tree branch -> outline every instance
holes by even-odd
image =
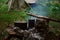
[[[41,19],[45,19],[51,21],[59,22],[60,24],[60,20],[59,20],[52,18],[47,17],[43,16],[39,16],[35,14],[29,13],[28,14],[28,15]]]

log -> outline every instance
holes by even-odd
[[[59,22],[60,24],[60,20],[54,19],[55,18],[51,18],[44,16],[37,15],[35,14],[29,13],[26,15],[28,15],[41,19],[45,19],[49,21],[52,21]]]

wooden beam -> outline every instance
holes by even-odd
[[[51,21],[60,22],[60,20],[59,20],[52,18],[47,17],[43,16],[39,16],[35,14],[29,13],[28,14],[28,15],[41,19],[45,19]]]

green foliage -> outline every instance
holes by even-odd
[[[24,21],[22,20],[26,21],[28,18],[28,16],[25,11],[27,10],[24,10],[20,11],[22,10],[18,11],[16,10],[8,11],[8,5],[5,3],[9,0],[0,0],[0,35],[2,31],[3,32],[7,27],[7,24],[11,23],[10,24],[14,22],[15,21]],[[3,36],[6,35],[6,32],[4,32]]]
[[[9,0],[0,0],[0,3],[4,3],[3,4],[7,2]]]
[[[52,18],[54,18],[60,20],[60,5],[59,1],[51,1],[47,4],[48,6],[48,14],[49,12],[48,16]],[[60,27],[60,23],[54,22],[52,22],[52,21],[48,24],[54,28],[56,33],[58,32],[56,32],[58,28],[59,31]]]
[[[16,20],[26,20],[28,18],[26,14],[25,10],[21,11],[13,10],[10,12],[8,10],[8,5],[4,3],[8,2],[6,1],[8,0],[1,0],[0,3],[0,21],[10,22]]]
[[[0,13],[6,13],[8,10],[8,6],[5,4],[4,4],[0,6]]]
[[[60,19],[59,16],[60,18],[60,3],[57,1],[51,1],[51,3],[50,1],[48,5],[50,5],[48,7],[49,11],[49,15],[47,16],[52,17],[58,19]]]

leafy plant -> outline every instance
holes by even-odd
[[[60,2],[58,1],[51,1],[47,4],[48,8],[48,14],[49,12],[48,17],[54,18],[60,20]],[[60,23],[54,22],[52,22],[52,21],[48,24],[56,30],[55,32],[58,33],[56,31],[60,29]]]
[[[8,2],[6,1],[8,0],[0,0],[0,36],[2,32],[6,29],[8,24],[11,24],[15,21],[26,21],[28,18],[28,16],[25,11],[27,10],[24,10],[20,11],[16,10],[8,11],[8,5],[4,3]],[[5,32],[4,35],[6,35]]]

